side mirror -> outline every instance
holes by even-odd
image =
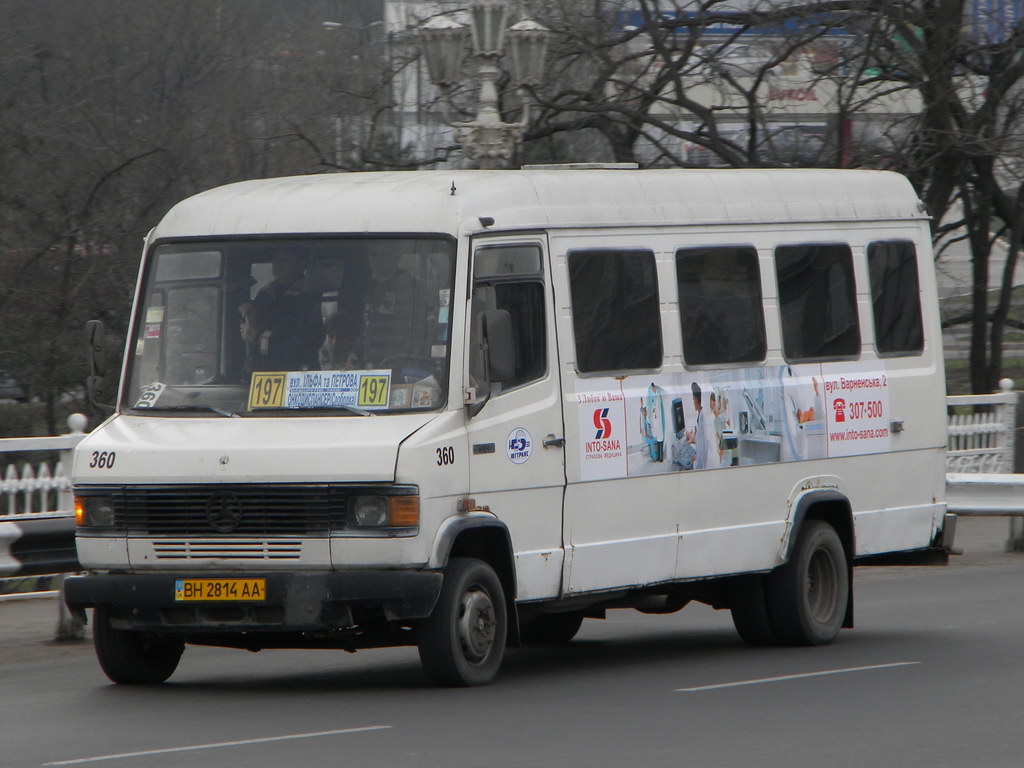
[[[93,406],[104,411],[110,411],[114,408],[110,405],[105,386],[107,371],[107,351],[105,327],[102,321],[96,320],[89,320],[85,326],[88,348],[89,373],[86,381],[88,397]]]
[[[91,320],[86,323],[85,329],[89,348],[88,355],[90,376],[105,376],[107,372],[107,357],[105,328],[103,322],[99,320]]]

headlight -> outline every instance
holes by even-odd
[[[88,496],[86,497],[75,497],[74,503],[76,524],[83,527],[106,528],[114,527],[115,518],[113,498],[105,496]]]
[[[419,523],[419,497],[415,495],[370,495],[353,497],[350,502],[350,526],[356,528],[415,528]]]
[[[387,526],[390,520],[388,498],[381,496],[360,496],[353,499],[352,516],[352,523],[357,527],[380,527]]]

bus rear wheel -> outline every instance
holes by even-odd
[[[157,636],[149,633],[113,628],[106,609],[96,608],[94,612],[94,624],[93,631],[95,651],[101,667],[111,681],[120,684],[153,684],[165,682],[176,670],[184,649],[184,642],[173,637]]]
[[[844,547],[835,529],[825,521],[811,520],[802,526],[789,561],[770,575],[765,582],[767,609],[775,632],[780,642],[787,645],[822,645],[830,643],[838,636],[846,614],[849,597],[849,568]]]
[[[778,644],[778,637],[772,624],[768,611],[765,586],[768,576],[758,574],[743,578],[734,585],[730,601],[732,620],[737,631],[743,641],[751,646],[771,646]]]

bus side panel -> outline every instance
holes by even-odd
[[[805,487],[836,487],[849,502],[855,519],[855,555],[925,548],[931,544],[944,519],[944,384],[931,251],[923,223],[846,222],[786,227],[624,229],[559,233],[552,241],[562,374],[565,385],[567,594],[639,584],[768,570],[782,563],[792,531],[794,502]],[[664,354],[663,367],[648,373],[630,371],[580,375],[576,369],[568,268],[569,253],[589,249],[649,250],[656,255]],[[738,244],[756,245],[759,256],[768,348],[765,362],[739,366],[686,368],[681,350],[675,257],[678,248]],[[788,363],[783,356],[775,267],[776,246],[803,243],[847,243],[853,263],[861,351],[854,360]],[[912,241],[917,252],[924,336],[924,350],[880,357],[876,349],[868,252],[871,242]]]

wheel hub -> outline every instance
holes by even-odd
[[[807,600],[811,615],[819,622],[828,622],[835,612],[838,599],[837,591],[838,579],[835,562],[826,550],[820,549],[815,551],[808,566],[807,579]]]
[[[482,590],[476,589],[468,591],[462,598],[459,622],[459,639],[467,659],[474,662],[479,662],[487,656],[494,644],[497,625],[493,603],[488,593]]]

